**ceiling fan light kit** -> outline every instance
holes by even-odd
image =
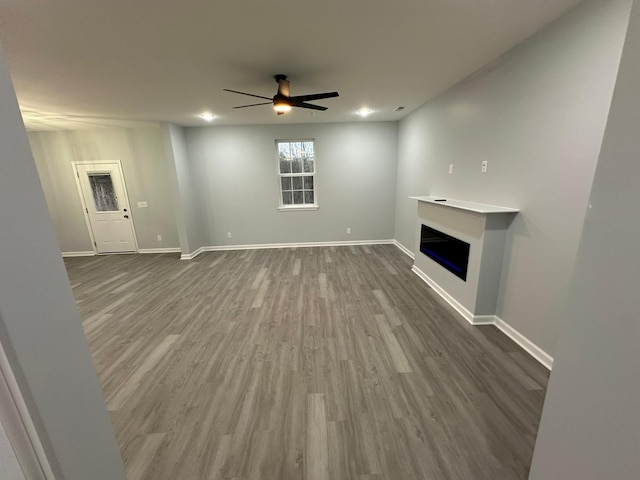
[[[290,96],[289,82],[286,75],[278,74],[273,77],[278,84],[278,89],[276,95],[271,99],[267,97],[239,91],[227,89],[222,89],[226,91],[272,101],[259,103],[238,106],[232,107],[235,109],[272,104],[277,115],[281,115],[289,111],[294,107],[323,111],[327,110],[327,107],[306,103],[307,101],[338,97],[338,92],[330,92],[296,96]]]

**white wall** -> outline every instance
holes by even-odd
[[[395,238],[413,251],[417,205],[407,196],[428,194],[521,208],[508,231],[497,315],[548,353],[553,354],[559,325],[567,314],[567,300],[579,237],[611,99],[630,8],[630,0],[597,0],[586,2],[476,74],[401,121],[399,129],[398,169]],[[490,162],[487,175],[479,173],[482,160]],[[447,173],[451,162],[454,166],[453,176]]]
[[[132,216],[140,249],[175,247],[179,245],[170,189],[170,177],[167,169],[162,132],[158,126],[149,128],[40,132],[29,132],[29,139],[56,232],[60,250],[64,252],[92,251],[92,247],[75,180],[71,162],[76,161],[107,160],[121,160],[130,202]],[[137,208],[137,201],[148,201],[148,208]],[[156,241],[159,233],[163,241]]]
[[[209,245],[224,245],[388,239],[393,238],[394,195],[396,175],[396,152],[397,124],[390,122],[362,122],[358,123],[338,124],[185,128],[188,155],[193,167],[200,201],[206,208],[206,224]],[[275,143],[275,139],[304,139],[315,138],[316,160],[316,190],[319,206],[318,211],[278,212],[279,198]],[[227,231],[232,233],[233,239],[227,239]],[[351,235],[346,234],[347,227],[351,228]]]
[[[76,306],[56,241],[52,224],[7,69],[0,50],[0,226],[0,340],[54,472],[59,480],[125,480],[125,474]]]
[[[530,480],[637,480],[640,476],[640,297],[640,217],[637,212],[640,204],[640,62],[640,3],[635,0],[618,79],[590,198],[592,207],[588,212],[577,257],[569,320],[560,338],[543,412],[530,475]]]

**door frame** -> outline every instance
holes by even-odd
[[[11,446],[14,450],[19,464],[25,478],[36,480],[55,480],[54,474],[27,407],[2,345],[0,343],[0,416]]]
[[[135,230],[135,224],[124,175],[124,171],[120,160],[96,160],[92,161],[71,161],[76,185],[82,206],[83,213],[90,238],[92,244],[92,248],[95,255],[127,254],[132,252],[117,253],[119,252],[100,254],[97,250],[97,244],[93,232],[87,206],[80,182],[79,172],[77,167],[80,165],[97,164],[117,164],[120,174],[120,179],[127,202],[131,221],[131,226],[133,233],[135,252],[133,253],[139,253],[139,248],[137,240],[137,234]]]

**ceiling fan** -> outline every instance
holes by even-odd
[[[276,95],[272,98],[262,96],[234,90],[226,89],[222,89],[225,91],[263,99],[271,101],[232,107],[236,109],[271,104],[278,115],[281,115],[289,111],[294,107],[325,111],[327,107],[306,103],[308,101],[318,100],[327,98],[338,97],[338,92],[330,92],[296,96],[290,96],[289,82],[286,75],[278,74],[273,76],[278,85],[278,89]]]

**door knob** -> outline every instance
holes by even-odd
[[[128,215],[124,215],[124,218],[129,218],[129,216]]]

